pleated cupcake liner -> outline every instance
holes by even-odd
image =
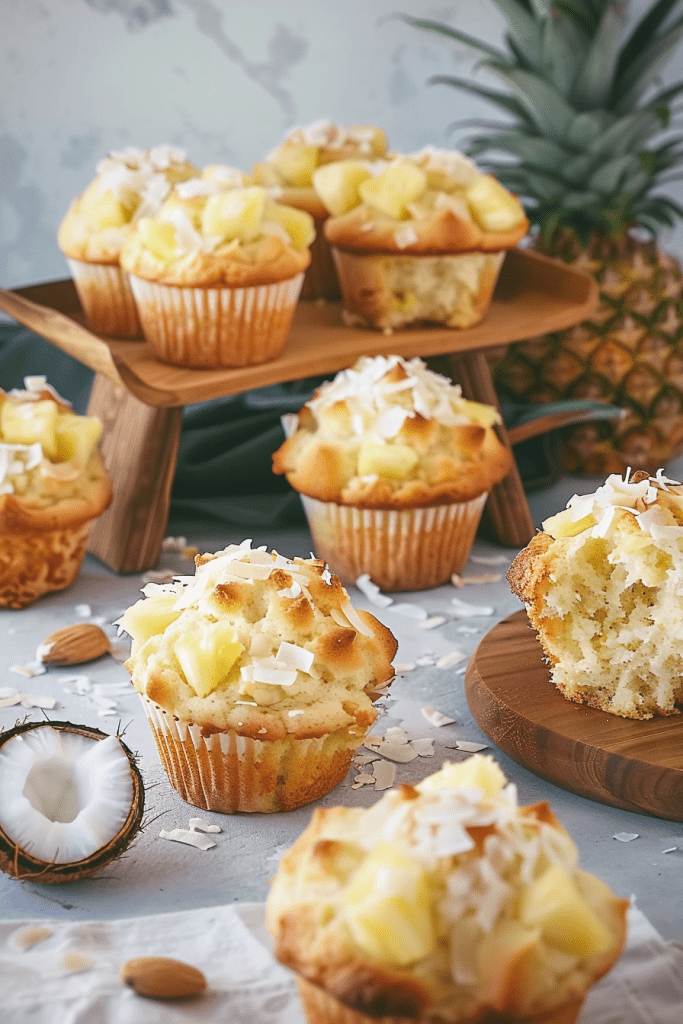
[[[73,259],[67,259],[80,301],[85,313],[88,326],[94,333],[105,335],[142,339],[142,329],[134,297],[127,276],[118,265],[95,264]]]
[[[313,540],[316,556],[325,560],[332,571],[346,583],[354,583],[359,576],[368,573],[374,582],[384,591],[411,591],[431,588],[448,581],[453,573],[459,573],[468,559],[488,494],[484,492],[470,501],[402,510],[367,509],[316,500],[305,495],[301,497]]]
[[[175,365],[209,368],[255,365],[275,358],[284,349],[303,280],[303,273],[293,278],[275,283],[246,287],[185,287],[151,282],[133,275],[129,275],[145,338],[159,359]]]
[[[360,728],[355,736],[346,728],[334,731],[320,738],[308,739],[287,738],[261,741],[241,735],[233,730],[219,731],[204,735],[202,728],[188,721],[180,720],[142,694],[141,699],[159,751],[161,761],[171,784],[185,801],[194,806],[223,813],[246,812],[270,812],[295,809],[329,793],[347,774],[353,752],[363,741],[365,733]]]

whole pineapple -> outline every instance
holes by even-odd
[[[510,23],[505,52],[442,23],[405,17],[407,23],[469,45],[484,54],[483,64],[510,86],[504,93],[458,77],[438,76],[431,80],[481,95],[507,114],[505,122],[486,122],[486,133],[473,138],[468,149],[524,200],[534,231],[531,243],[541,251],[593,274],[600,287],[600,305],[593,318],[577,327],[509,346],[492,370],[500,394],[534,402],[573,398],[594,398],[621,405],[627,412],[621,420],[588,423],[568,429],[562,446],[565,471],[603,474],[631,467],[653,471],[683,449],[683,277],[676,261],[657,248],[657,233],[683,215],[683,209],[659,190],[683,163],[683,137],[671,130],[672,103],[683,91],[683,81],[664,89],[656,84],[657,75],[683,36],[683,17],[673,17],[682,0],[658,0],[629,34],[626,30],[626,4],[617,0],[493,0]]]

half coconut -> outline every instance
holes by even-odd
[[[109,735],[98,729],[65,722],[28,722],[0,734],[0,868],[16,878],[45,883],[67,882],[88,876],[101,869],[124,851],[139,830],[144,807],[144,788],[134,755],[118,736]]]

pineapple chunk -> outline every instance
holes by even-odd
[[[227,240],[238,239],[243,242],[250,242],[260,234],[267,193],[261,186],[252,186],[243,189],[233,189],[215,194],[209,197],[202,213],[202,231],[207,236],[219,236]]]
[[[407,205],[414,202],[425,190],[428,181],[425,172],[415,165],[406,161],[397,161],[392,163],[380,174],[360,183],[358,189],[362,199],[366,204],[398,220],[407,217]]]
[[[234,630],[229,623],[218,621],[207,623],[204,632],[176,639],[174,649],[186,681],[199,697],[206,697],[227,677],[244,648],[237,638]]]
[[[384,445],[367,442],[360,445],[358,457],[357,472],[362,476],[375,474],[389,479],[400,480],[405,479],[418,462],[418,454],[412,447],[398,444],[390,444]]]
[[[143,243],[156,259],[163,263],[170,261],[175,256],[177,244],[175,227],[170,221],[145,218],[141,218],[138,224],[138,232]]]
[[[264,208],[263,219],[267,221],[271,221],[282,226],[290,237],[292,245],[299,250],[304,250],[310,245],[315,237],[315,226],[313,218],[307,212],[285,205],[271,201],[267,201]]]
[[[436,932],[427,876],[423,868],[390,845],[382,844],[371,852],[352,876],[343,894],[346,921],[356,943],[370,955],[387,964],[402,966],[415,962],[430,954],[436,947]]]
[[[419,785],[420,790],[425,791],[446,788],[476,788],[481,790],[485,797],[492,798],[498,795],[506,783],[505,775],[491,756],[487,755],[476,754],[460,763],[445,763],[439,771],[426,778]]]
[[[478,425],[488,428],[500,422],[500,416],[498,412],[494,407],[470,400],[463,399],[459,407],[460,410]]]
[[[595,525],[596,521],[592,514],[585,516],[578,520],[573,521],[571,517],[572,514],[570,509],[566,509],[547,519],[542,523],[544,531],[555,539],[564,538],[569,538],[579,534]]]
[[[571,876],[560,865],[553,865],[524,892],[520,909],[521,920],[528,926],[541,928],[545,941],[568,954],[585,957],[605,952],[611,945],[610,933],[580,893]]]
[[[525,214],[519,199],[502,186],[493,175],[482,175],[465,191],[469,206],[476,221],[486,231],[506,231],[522,223],[525,219]]]
[[[482,939],[477,951],[477,957],[479,972],[482,983],[482,997],[484,1002],[499,1012],[513,1008],[515,999],[515,982],[524,961],[531,957],[538,946],[541,936],[540,929],[526,927],[514,921],[504,921]]]
[[[351,132],[357,136],[361,133],[369,145],[373,156],[381,158],[386,155],[388,147],[387,137],[384,131],[379,126],[359,125],[352,125]]]
[[[80,212],[87,216],[93,227],[99,230],[112,227],[120,227],[129,222],[132,212],[123,205],[110,189],[101,191],[97,182],[93,182],[93,186],[86,189],[81,198]]]
[[[152,636],[162,634],[169,625],[178,618],[181,612],[172,608],[177,599],[177,594],[169,594],[141,599],[136,602],[125,611],[120,623],[123,630],[129,634],[132,640],[131,654],[135,654],[140,647]]]
[[[103,426],[101,421],[96,417],[83,417],[67,413],[58,416],[55,429],[56,449],[56,461],[68,461],[73,459],[81,466],[85,466],[93,449],[101,437]]]
[[[54,401],[46,399],[42,400],[16,403],[8,401],[4,402],[0,410],[0,435],[6,443],[29,445],[40,441],[45,457],[55,459],[57,452],[55,430],[59,409]]]
[[[312,182],[312,175],[318,163],[318,147],[300,144],[291,144],[280,147],[271,158],[272,161],[287,183],[293,186],[310,186]]]
[[[313,175],[313,185],[329,213],[335,216],[341,215],[352,209],[361,203],[359,188],[360,184],[371,177],[371,173],[363,162],[350,160],[326,164],[318,168]]]

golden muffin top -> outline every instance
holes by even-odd
[[[274,938],[276,958],[357,1011],[373,1016],[409,1018],[422,1022],[475,1021],[497,1013],[512,1021],[554,1008],[578,996],[613,964],[624,944],[627,901],[615,898],[605,884],[577,867],[577,848],[545,804],[519,808],[515,789],[491,757],[476,755],[458,764],[448,764],[416,786],[404,785],[387,793],[371,808],[317,808],[311,823],[281,860],[266,903],[267,926]]]
[[[349,160],[317,169],[313,175],[314,188],[331,216],[325,223],[325,235],[332,244],[359,251],[429,255],[449,254],[468,251],[497,251],[514,247],[528,231],[529,223],[519,199],[491,175],[482,173],[473,161],[458,152],[427,147],[417,153],[376,161]]]
[[[285,557],[245,541],[213,554],[197,556],[195,577],[181,577],[169,585],[148,584],[143,591],[145,597],[124,612],[120,625],[133,638],[131,656],[126,664],[137,690],[180,719],[213,730],[232,730],[255,739],[317,738],[339,728],[364,732],[376,717],[370,694],[392,678],[396,642],[391,633],[368,612],[354,610],[346,590],[321,560]]]
[[[47,382],[44,376],[25,377],[25,390],[0,391],[0,501],[3,525],[9,529],[11,517],[28,525],[29,520],[51,515],[55,507],[68,505],[77,513],[90,508],[90,515],[81,515],[83,519],[96,515],[108,503],[111,491],[97,449],[102,430],[102,422],[96,417],[78,416]],[[92,512],[92,504],[99,506]]]
[[[304,271],[310,261],[309,247],[315,236],[313,220],[309,214],[275,201],[267,188],[247,183],[248,177],[232,168],[212,166],[203,171],[202,176],[177,185],[153,217],[142,217],[134,226],[121,252],[121,266],[128,272],[146,279],[166,284],[196,286],[211,285],[248,286],[287,280]]]
[[[199,169],[187,160],[185,151],[169,146],[158,146],[145,150],[129,147],[120,151],[113,151],[97,165],[97,176],[81,195],[74,200],[62,221],[58,233],[58,245],[68,257],[92,262],[117,263],[122,245],[133,223],[156,212],[175,184],[199,175]]]
[[[407,508],[468,500],[478,496],[507,474],[511,463],[510,453],[498,440],[493,426],[501,421],[495,408],[463,399],[461,388],[445,377],[428,369],[424,361],[393,356],[362,357],[355,365],[319,387],[299,413],[292,433],[273,456],[274,473],[283,474],[297,491],[320,500],[372,508]]]

